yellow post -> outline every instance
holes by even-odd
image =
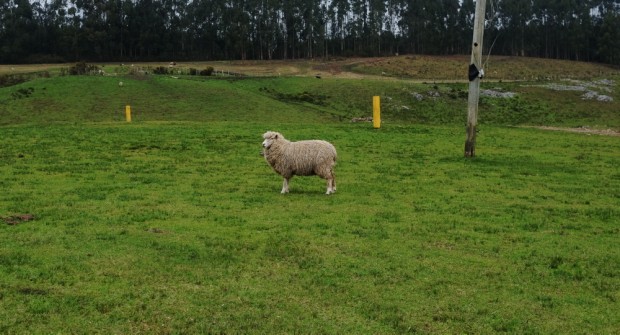
[[[380,114],[380,97],[378,96],[373,96],[373,127],[376,128],[380,128],[381,121]]]
[[[131,122],[131,109],[130,105],[126,105],[125,112],[126,116],[126,120],[127,122]]]

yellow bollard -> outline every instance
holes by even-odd
[[[126,105],[125,111],[126,119],[127,122],[131,122],[131,109],[130,105]]]
[[[380,97],[378,96],[373,96],[373,127],[376,128],[380,128],[381,123],[380,112]]]

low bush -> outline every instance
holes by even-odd
[[[211,76],[213,74],[214,70],[214,68],[212,67],[207,67],[207,68],[200,71],[200,75],[203,76]]]
[[[85,62],[79,62],[74,65],[68,69],[68,74],[71,75],[84,75],[94,73],[99,71],[99,67],[95,66],[97,65],[88,64]]]
[[[18,99],[30,97],[30,95],[34,92],[34,88],[30,87],[26,88],[21,88],[14,92],[12,94],[13,99]]]
[[[168,69],[167,68],[162,66],[157,66],[153,71],[154,74],[163,75],[165,75],[169,73]]]
[[[27,77],[26,79],[23,75],[0,75],[0,87],[6,87],[16,85],[27,81]]]

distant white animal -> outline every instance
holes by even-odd
[[[321,140],[309,140],[293,142],[289,141],[281,134],[277,132],[269,131],[263,134],[264,141],[262,142],[263,150],[263,155],[268,164],[279,174],[284,178],[281,194],[289,193],[289,181],[294,175],[303,176],[308,176],[317,175],[322,178],[327,180],[327,189],[326,194],[331,194],[336,191],[336,187],[334,169],[336,163],[337,155],[336,149],[331,143]]]

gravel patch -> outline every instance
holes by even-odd
[[[593,81],[565,80],[566,84],[553,83],[542,85],[530,85],[536,87],[541,87],[557,91],[570,91],[585,92],[581,97],[584,100],[595,100],[601,102],[613,102],[614,100],[612,96],[606,94],[613,93],[613,88],[615,84],[615,80],[603,79]],[[601,92],[608,93],[603,95]]]
[[[481,96],[487,97],[498,98],[514,98],[517,94],[513,92],[505,92],[488,89],[487,89],[480,91]]]

